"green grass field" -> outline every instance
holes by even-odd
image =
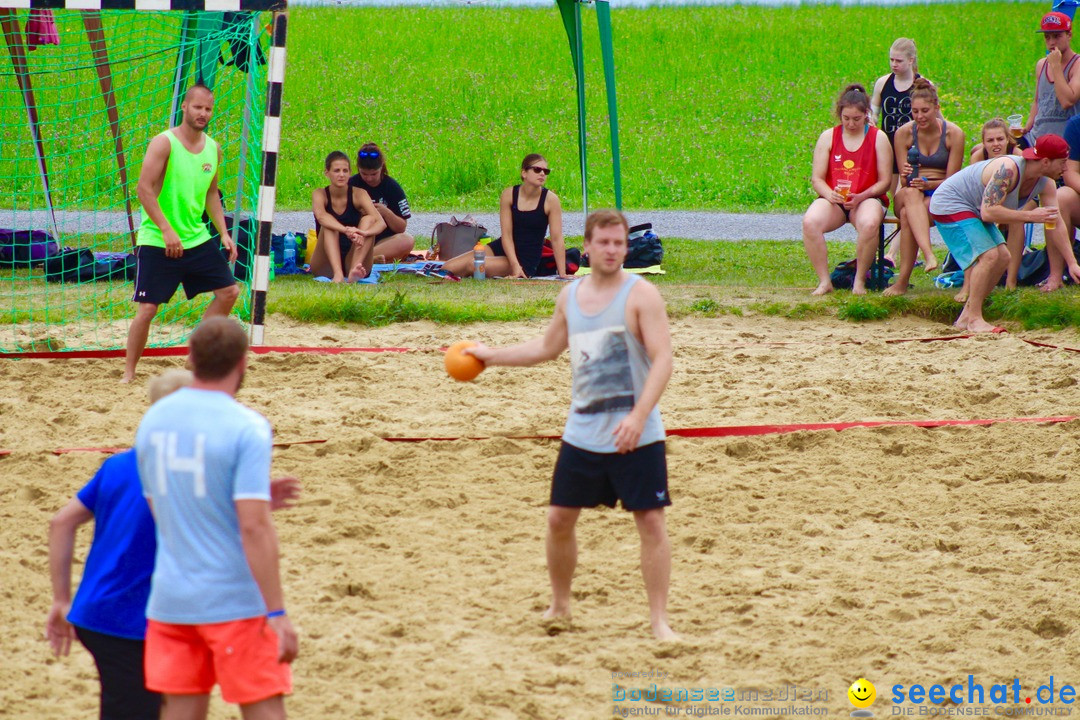
[[[801,243],[769,241],[732,243],[669,239],[665,243],[665,275],[648,277],[660,287],[671,317],[761,314],[798,319],[831,316],[855,322],[881,320],[891,316],[914,316],[951,324],[961,308],[952,298],[955,292],[935,289],[929,277],[917,271],[910,292],[905,297],[887,298],[876,293],[860,298],[843,291],[821,298],[809,297],[815,279],[808,266]],[[548,281],[515,282],[506,280],[443,282],[411,276],[387,274],[377,286],[326,285],[301,276],[280,277],[272,283],[268,310],[305,322],[353,323],[370,326],[419,320],[458,324],[482,321],[516,321],[548,318],[562,284]],[[1014,292],[996,291],[986,307],[987,319],[1014,321],[1026,328],[1080,327],[1080,308],[1075,287],[1047,295],[1031,287]],[[851,254],[851,244],[829,243],[830,256],[845,257]],[[580,245],[580,238],[569,238],[572,245]]]
[[[918,42],[920,70],[940,86],[944,116],[966,130],[969,148],[985,119],[1028,110],[1034,90],[1033,63],[1044,53],[1041,37],[1033,31],[1048,3],[970,2],[956,5],[906,6],[896,8],[813,6],[763,9],[758,7],[615,8],[614,15],[625,207],[801,212],[810,201],[809,177],[812,148],[818,134],[835,122],[831,107],[845,83],[860,82],[868,86],[888,69],[888,49],[894,38],[908,35]],[[515,181],[520,160],[529,151],[545,153],[555,171],[548,183],[569,208],[580,208],[580,176],[577,169],[575,95],[568,43],[556,7],[525,9],[484,5],[458,8],[296,8],[291,13],[278,205],[292,210],[309,207],[311,189],[324,184],[321,161],[330,150],[342,149],[352,155],[363,141],[380,141],[415,211],[495,209],[498,190]],[[594,13],[585,11],[591,187],[596,191],[593,206],[614,203],[601,66]]]
[[[832,106],[839,89],[853,80],[869,86],[887,69],[888,47],[896,36],[913,36],[920,46],[920,69],[941,87],[944,115],[967,130],[969,148],[985,118],[1028,110],[1033,89],[1032,65],[1044,50],[1033,28],[1045,2],[973,2],[896,8],[816,6],[771,8],[748,7],[618,8],[613,12],[620,101],[625,207],[637,209],[661,208],[801,212],[811,199],[808,180],[812,147],[819,132],[833,124]],[[322,158],[333,148],[353,153],[362,141],[377,140],[388,153],[389,168],[409,194],[414,211],[494,210],[499,189],[515,181],[520,158],[531,150],[545,153],[555,171],[548,183],[570,209],[580,208],[574,86],[567,41],[555,7],[524,9],[483,5],[463,7],[336,8],[306,7],[291,9],[282,148],[277,191],[278,209],[307,209],[312,188],[323,185]],[[847,293],[811,300],[807,293],[814,280],[800,243],[706,243],[666,238],[668,275],[658,278],[673,316],[763,313],[798,318],[832,315],[855,321],[907,314],[947,321],[959,311],[949,292],[938,291],[918,272],[916,288],[905,298],[854,298]],[[422,318],[452,323],[540,318],[549,315],[558,285],[544,283],[435,284],[416,278],[390,277],[378,288],[329,287],[299,278],[281,278],[272,285],[269,310],[307,321],[377,324]],[[49,287],[15,273],[0,278],[0,293],[10,298],[0,323],[123,323],[130,309],[124,286]],[[595,16],[585,11],[593,206],[613,203]],[[1033,291],[994,294],[986,316],[1034,327],[1080,326],[1075,288],[1047,297]],[[6,130],[0,148],[0,165],[16,163],[22,180],[33,176],[33,153],[11,139],[24,130],[17,98],[4,104]],[[98,156],[85,158],[84,183],[99,184],[114,165],[105,127],[96,127]],[[832,263],[851,256],[851,245],[829,244]],[[198,310],[185,301],[165,311],[170,318]],[[153,94],[154,89],[122,85],[120,94]],[[96,101],[84,98],[87,114],[101,113]],[[142,156],[129,141],[129,159]],[[72,92],[62,81],[53,91]],[[65,243],[85,245],[80,236]]]

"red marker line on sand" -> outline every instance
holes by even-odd
[[[988,419],[926,420],[895,420],[789,424],[772,424],[672,429],[666,430],[667,436],[696,437],[714,437],[747,436],[788,433],[802,431],[831,430],[838,431],[861,427],[872,428],[888,426],[911,426],[929,428],[952,426],[986,426],[1001,423],[1059,423],[1075,420],[1078,416],[1055,416],[1051,417],[1031,417]],[[489,437],[386,437],[382,439],[392,442],[411,442],[496,439]],[[559,439],[559,435],[535,435],[531,436],[498,436],[499,439],[522,440],[542,439],[547,440]]]
[[[253,354],[292,353],[323,354],[330,355],[353,353],[386,353],[435,352],[438,348],[369,347],[309,347],[287,346],[254,346],[249,349]],[[0,359],[92,359],[121,358],[125,356],[125,349],[112,350],[36,352],[22,353],[0,353]],[[188,352],[187,345],[161,348],[146,348],[142,357],[167,357],[186,356]]]
[[[115,454],[130,449],[126,447],[73,447],[71,448],[61,448],[51,451],[55,455],[60,455],[72,453],[91,452],[110,454]],[[328,441],[324,439],[305,439],[307,440],[286,441],[274,442],[273,447],[289,447],[294,445],[313,444],[321,444]],[[9,451],[0,451],[0,454],[4,453]]]
[[[985,419],[904,420],[859,421],[849,422],[786,424],[771,424],[668,429],[667,436],[692,437],[737,437],[810,431],[830,430],[839,431],[855,428],[873,428],[893,426],[909,426],[925,428],[934,428],[952,426],[986,426],[1004,423],[1046,423],[1055,424],[1080,419],[1080,416],[1052,416]],[[498,439],[509,440],[559,440],[561,435],[529,435],[522,436],[394,437],[382,437],[383,441],[416,443],[423,442],[445,442],[465,440],[473,441]],[[112,447],[75,447],[52,450],[55,455],[82,452],[116,453],[129,449]],[[274,442],[274,447],[286,448],[297,445],[326,443],[327,439],[306,439],[302,440]],[[0,450],[0,455],[11,454],[10,450]]]
[[[397,353],[446,351],[446,347],[411,348],[401,347],[311,347],[289,346],[253,346],[250,351],[255,354],[290,353],[324,354],[329,355],[356,353]],[[16,353],[0,353],[0,359],[103,359],[124,357],[125,349],[112,350],[62,351]],[[707,347],[788,346],[817,345],[862,345],[868,342],[856,340],[818,341],[736,341],[712,344]],[[940,342],[973,338],[971,334],[913,338],[896,338],[879,341],[888,344]],[[146,348],[143,357],[168,357],[185,356],[188,352],[186,345],[162,348]],[[1075,352],[1080,352],[1080,348],[1061,346],[1021,338],[1025,343],[1037,347]]]

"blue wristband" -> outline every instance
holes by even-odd
[[[273,611],[267,613],[266,618],[271,619],[287,615],[285,609],[281,609]]]

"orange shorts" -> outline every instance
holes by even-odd
[[[278,637],[262,617],[228,622],[196,625],[182,625],[148,621],[144,659],[146,688],[166,694],[208,694],[216,683],[220,685],[223,699],[227,702],[245,705],[292,692],[290,665],[278,662]]]

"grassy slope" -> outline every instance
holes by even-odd
[[[816,135],[832,123],[831,104],[846,82],[871,83],[887,70],[888,47],[896,36],[915,37],[920,47],[920,69],[941,86],[944,114],[969,133],[969,148],[983,120],[1028,109],[1033,91],[1032,66],[1042,52],[1040,37],[1031,30],[1046,3],[982,2],[897,8],[815,6],[766,9],[742,6],[614,10],[625,204],[635,208],[684,208],[744,211],[801,211],[811,198],[808,187],[810,156]],[[408,191],[415,211],[492,208],[499,189],[515,180],[519,158],[533,150],[545,153],[556,171],[550,183],[569,209],[579,206],[574,88],[566,37],[555,8],[514,9],[484,6],[455,8],[298,8],[291,12],[283,151],[278,196],[281,208],[307,208],[312,187],[323,184],[320,160],[333,148],[353,153],[368,138],[385,144],[392,172]],[[595,16],[586,11],[591,179],[599,204],[613,203]]]

